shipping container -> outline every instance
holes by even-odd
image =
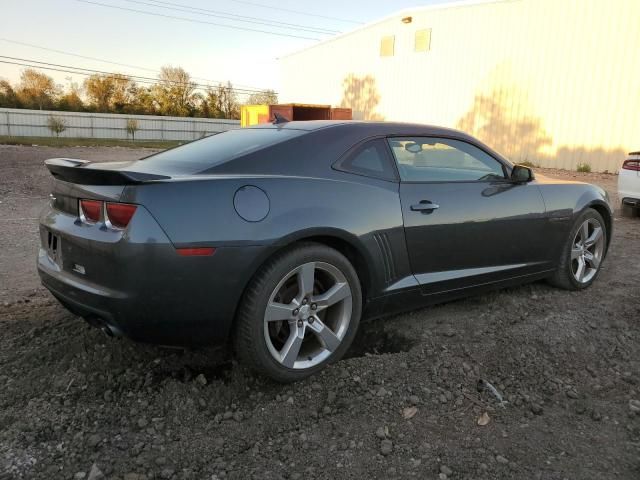
[[[245,105],[241,106],[241,126],[245,127],[247,126],[271,122],[275,120],[275,113],[290,121],[327,120],[333,119],[338,120],[352,120],[351,108],[333,108],[329,105],[305,104],[291,103],[289,104],[267,105]]]

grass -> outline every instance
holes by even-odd
[[[164,141],[154,140],[150,141],[144,140],[135,141],[116,139],[71,138],[37,137],[18,137],[0,136],[0,144],[9,145],[32,145],[56,147],[72,147],[76,146],[99,147],[112,147],[116,146],[120,147],[137,148],[153,148],[164,149],[176,146],[187,142],[181,141]]]
[[[587,163],[579,163],[577,166],[577,172],[589,173],[591,172],[591,168],[589,164]]]

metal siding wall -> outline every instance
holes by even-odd
[[[637,26],[640,10],[640,0],[504,0],[487,3],[417,8],[281,58],[282,79],[281,98],[283,102],[320,103],[353,107],[355,119],[379,119],[433,124],[462,129],[477,136],[515,161],[528,161],[542,166],[575,169],[578,163],[587,162],[594,171],[617,171],[627,151],[640,149],[640,30]],[[415,31],[431,28],[431,49],[427,52],[414,52]],[[381,37],[395,35],[395,56],[380,58],[379,51]],[[410,25],[400,22],[403,16],[412,16]]]
[[[66,120],[67,128],[59,137],[81,138],[128,139],[126,127],[129,119],[137,120],[139,129],[135,134],[136,140],[170,140],[187,141],[200,138],[205,135],[240,127],[240,122],[236,120],[216,119],[129,115],[29,110],[0,108],[0,136],[19,136],[50,137],[55,136],[48,128],[48,119],[52,116]]]
[[[0,135],[9,135],[10,133],[9,120],[9,113],[4,111],[0,111]]]

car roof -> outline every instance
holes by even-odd
[[[505,163],[511,165],[509,160],[478,139],[462,131],[449,128],[431,125],[414,123],[389,121],[339,120],[312,120],[310,121],[292,121],[275,124],[271,123],[257,125],[244,128],[278,129],[287,129],[305,131],[309,133],[318,132],[332,133],[342,138],[349,139],[353,145],[368,138],[386,136],[426,136],[451,138],[467,142],[479,147]]]
[[[344,124],[348,121],[326,120],[311,120],[309,121],[289,121],[277,124],[267,123],[254,125],[244,128],[255,128],[278,129],[285,129],[304,130],[308,131],[317,130],[322,128],[333,127]]]
[[[460,131],[443,127],[415,123],[399,122],[375,121],[353,120],[312,120],[308,121],[291,121],[284,123],[275,124],[271,123],[255,125],[247,128],[290,129],[309,131],[331,128],[346,131],[357,131],[371,135],[379,135],[412,134],[454,136],[468,137],[466,134]]]

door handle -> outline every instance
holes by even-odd
[[[418,204],[411,205],[410,209],[413,211],[418,211],[424,213],[430,213],[434,210],[439,208],[439,205],[431,202],[427,200],[423,200]]]

